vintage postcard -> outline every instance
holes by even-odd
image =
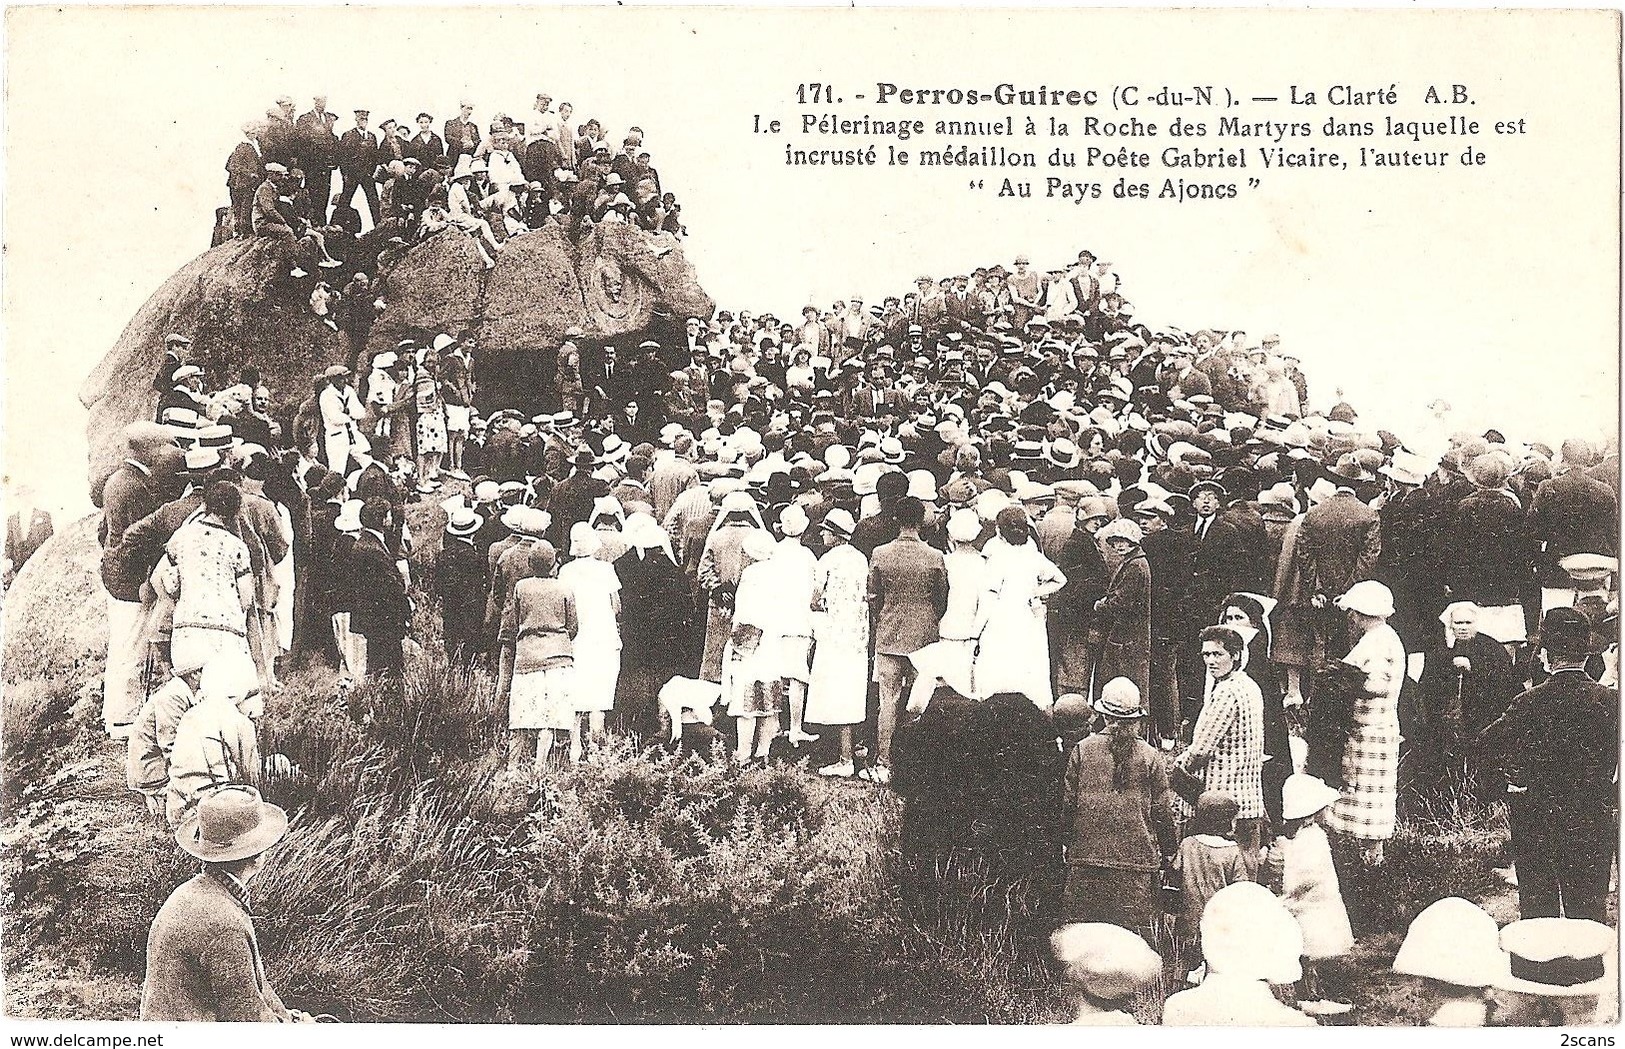
[[[72,1020],[138,1021],[128,1038],[187,1037],[172,1021],[470,1024],[691,1024],[1564,1027],[1565,1045],[1609,1045],[1618,1015],[1620,16],[1616,11],[74,6],[7,9],[4,158],[4,726],[0,749],[0,912],[6,1027],[60,1047]]]

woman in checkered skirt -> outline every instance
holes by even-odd
[[[1402,641],[1387,621],[1394,612],[1392,592],[1384,585],[1370,580],[1357,583],[1335,602],[1348,616],[1354,645],[1342,661],[1366,673],[1364,689],[1355,701],[1354,727],[1345,747],[1342,769],[1344,784],[1341,796],[1331,810],[1331,827],[1361,844],[1363,861],[1374,866],[1383,862],[1383,843],[1394,833],[1399,747],[1398,697],[1404,680],[1406,655]]]

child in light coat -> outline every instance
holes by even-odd
[[[1349,954],[1354,941],[1326,833],[1319,821],[1321,815],[1340,795],[1314,775],[1294,774],[1283,785],[1283,830],[1272,845],[1272,863],[1279,866],[1283,901],[1298,923],[1303,933],[1302,976],[1298,986],[1299,1009],[1311,1016],[1335,1016],[1349,1012],[1351,1005],[1325,997],[1322,970],[1325,962]]]

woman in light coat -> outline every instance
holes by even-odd
[[[840,727],[841,760],[819,770],[821,775],[850,778],[855,774],[852,727],[865,721],[868,683],[869,608],[867,598],[868,561],[849,541],[856,525],[848,511],[836,507],[827,514],[821,526],[828,549],[817,562],[812,600],[815,645],[805,720],[816,724]]]

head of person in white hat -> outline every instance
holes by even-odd
[[[1115,924],[1090,922],[1066,924],[1051,935],[1051,946],[1078,996],[1076,1024],[1095,1026],[1129,1026],[1139,1023],[1128,1009],[1133,996],[1156,980],[1161,974],[1161,958],[1138,934]]]
[[[1385,621],[1395,613],[1392,591],[1383,583],[1373,580],[1364,580],[1356,583],[1334,601],[1336,607],[1349,614],[1357,628],[1364,626],[1362,620],[1378,620]],[[1359,629],[1358,633],[1364,633],[1365,629]]]
[[[1315,1027],[1317,1021],[1277,1001],[1268,985],[1292,983],[1301,976],[1302,935],[1297,922],[1282,901],[1264,886],[1248,880],[1226,885],[1210,898],[1200,921],[1200,943],[1207,973],[1199,986],[1171,996],[1164,1005],[1164,1026],[1192,1026]]]
[[[1484,1027],[1489,1021],[1491,990],[1510,980],[1509,960],[1500,943],[1500,930],[1491,916],[1478,905],[1459,897],[1450,897],[1433,902],[1413,919],[1392,965],[1395,973],[1419,978],[1431,1012],[1426,1023],[1431,1026],[1452,1027]]]

